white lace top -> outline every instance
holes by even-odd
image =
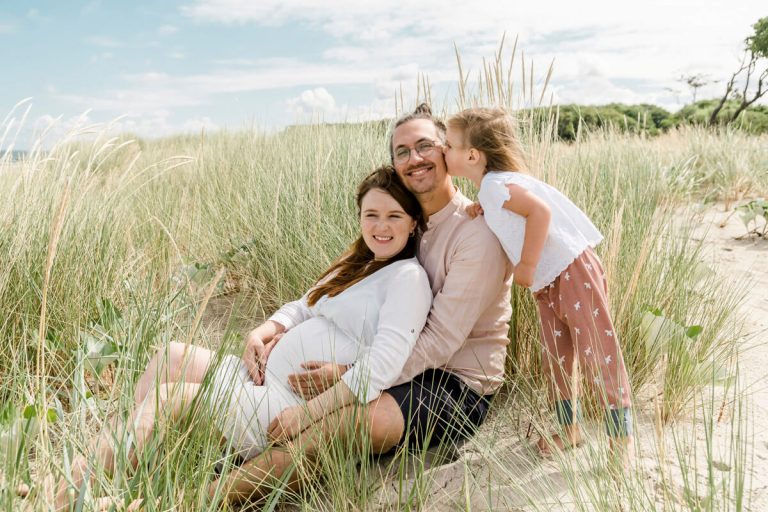
[[[525,218],[504,208],[502,204],[511,198],[506,184],[513,184],[524,188],[545,202],[551,208],[551,216],[547,238],[534,275],[534,280],[531,290],[536,292],[549,284],[588,247],[595,247],[603,238],[586,214],[555,188],[527,174],[516,172],[490,171],[483,178],[478,196],[484,211],[485,220],[498,239],[513,264],[517,265],[520,261],[526,225]]]

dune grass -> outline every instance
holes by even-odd
[[[222,352],[240,352],[243,333],[281,304],[299,296],[355,236],[358,228],[352,195],[356,182],[388,157],[385,123],[294,126],[280,133],[222,132],[149,141],[97,134],[85,139],[76,134],[47,151],[33,151],[21,162],[0,159],[0,253],[0,472],[9,489],[21,482],[32,484],[33,494],[23,502],[11,492],[0,492],[0,510],[45,509],[48,500],[42,474],[65,475],[72,451],[80,450],[112,414],[125,415],[132,405],[134,383],[153,352],[174,340],[195,342]],[[514,290],[507,382],[484,433],[467,445],[456,469],[462,494],[447,498],[457,508],[483,508],[473,489],[481,489],[487,506],[506,504],[528,509],[614,510],[622,502],[627,510],[727,509],[747,496],[745,439],[749,434],[747,402],[742,399],[735,369],[741,289],[720,279],[700,261],[700,245],[688,236],[697,217],[692,203],[717,200],[730,203],[768,191],[768,139],[729,130],[682,129],[651,139],[607,130],[581,134],[573,145],[556,142],[548,131],[534,132],[528,119],[521,119],[532,173],[558,187],[587,212],[606,237],[598,250],[607,270],[613,313],[638,402],[639,419],[654,427],[657,465],[650,469],[664,475],[667,456],[678,460],[684,482],[682,490],[670,486],[652,496],[640,478],[627,477],[619,487],[603,469],[603,442],[582,458],[556,460],[562,481],[546,480],[542,464],[528,456],[521,440],[530,429],[548,431],[549,419],[539,372],[538,326],[532,298],[526,291]],[[123,452],[112,476],[100,473],[92,493],[160,500],[156,508],[215,509],[206,492],[212,470],[222,457],[205,418],[194,417],[180,429],[168,427],[166,440],[151,447],[133,472]],[[316,466],[296,468],[310,480],[302,495],[287,493],[276,483],[268,508],[294,502],[307,509],[419,508],[435,504],[435,476],[415,459],[394,458],[386,485],[397,495],[394,502],[382,498],[380,468],[345,444],[331,444]],[[721,418],[712,409],[724,399],[704,396],[715,392],[728,395],[731,429],[729,481],[715,481],[711,457],[700,460],[689,453],[701,444],[681,433],[670,448],[664,425],[691,414],[705,431]],[[474,91],[464,82],[457,106],[479,103],[511,104],[515,89],[488,85],[509,75],[498,59],[486,71],[485,85]],[[213,283],[214,301],[230,299],[242,308],[241,315],[226,311],[213,321],[202,313],[204,292]],[[483,487],[482,478],[491,472],[503,482],[517,481],[513,502],[503,484]],[[530,104],[542,100],[530,74],[522,89]],[[82,509],[91,507],[90,496],[84,493]],[[712,476],[701,483],[695,473]],[[468,183],[458,184],[471,195]]]

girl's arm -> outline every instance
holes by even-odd
[[[525,218],[526,226],[520,262],[514,269],[514,283],[524,287],[529,287],[533,284],[534,276],[547,236],[551,213],[549,206],[534,194],[522,187],[512,184],[507,184],[510,198],[502,204],[504,208]]]

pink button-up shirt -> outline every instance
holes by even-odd
[[[509,323],[511,316],[510,293],[512,266],[498,241],[481,217],[472,220],[464,210],[472,202],[458,190],[449,203],[429,218],[427,231],[423,233],[419,244],[418,259],[428,273],[434,299],[425,327],[416,342],[415,348],[396,384],[405,383],[429,368],[441,368],[458,376],[473,390],[484,395],[496,392],[503,382]]]

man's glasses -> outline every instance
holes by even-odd
[[[415,150],[418,155],[422,157],[428,157],[438,146],[435,141],[424,140],[417,143],[413,149],[404,146],[400,146],[394,150],[394,163],[399,164],[403,164],[409,161],[412,151]]]

